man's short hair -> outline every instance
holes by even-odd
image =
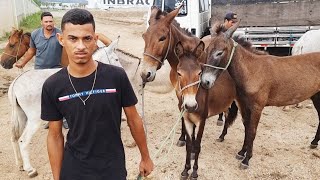
[[[47,16],[51,16],[53,19],[53,15],[49,12],[42,12],[41,15],[41,19],[42,21],[43,17]]]
[[[63,31],[66,23],[72,23],[73,25],[77,25],[92,24],[94,32],[95,30],[95,22],[92,14],[88,11],[84,9],[74,8],[76,9],[72,9],[66,12],[62,19],[61,24],[61,30]]]
[[[238,15],[232,12],[230,12],[226,14],[224,19],[228,20],[228,21],[232,20],[233,22],[237,22],[238,21],[237,16]]]

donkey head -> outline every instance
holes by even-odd
[[[217,79],[223,71],[227,69],[229,65],[232,58],[233,53],[235,49],[235,45],[234,40],[231,39],[232,35],[238,27],[240,22],[239,20],[237,23],[230,28],[224,33],[221,31],[223,31],[223,27],[219,24],[215,24],[211,32],[212,39],[209,45],[206,50],[207,54],[207,59],[201,79],[201,84],[204,88],[208,89],[212,87]]]
[[[145,42],[144,55],[142,63],[141,76],[144,82],[148,82],[153,81],[156,75],[156,71],[160,68],[169,52],[173,48],[170,44],[172,37],[173,39],[170,26],[172,22],[176,16],[179,12],[181,6],[173,11],[169,13],[162,12],[161,10],[154,6],[151,8],[151,13],[149,21],[149,26],[146,32],[142,36]]]
[[[28,33],[25,34],[28,36],[24,36],[23,31],[24,30],[13,29],[10,34],[9,39],[8,37],[8,42],[1,57],[1,59],[0,63],[2,67],[6,69],[10,69],[12,68],[14,63],[20,59],[26,52],[29,48],[30,38],[30,34]]]
[[[177,67],[178,81],[179,90],[182,98],[179,99],[183,101],[182,104],[183,108],[187,110],[189,112],[193,112],[198,109],[198,104],[196,98],[198,91],[200,83],[200,79],[202,71],[200,63],[198,63],[202,61],[199,59],[203,58],[204,46],[206,46],[204,44],[201,40],[200,42],[196,48],[191,52],[187,50],[183,47],[181,42],[178,42],[175,48],[175,52],[178,58],[179,58],[179,62]]]

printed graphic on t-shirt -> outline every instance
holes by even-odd
[[[104,94],[115,93],[118,91],[115,89],[94,89],[96,90],[88,91],[84,91],[77,93],[72,94],[64,96],[58,98],[60,102],[68,100],[75,98],[91,95],[100,94]]]

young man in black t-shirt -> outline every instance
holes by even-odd
[[[41,113],[41,118],[50,122],[47,141],[49,158],[54,179],[69,180],[89,180],[94,179],[109,180],[122,180],[126,179],[127,174],[125,166],[125,158],[120,129],[122,108],[124,109],[131,132],[139,148],[141,154],[140,173],[143,177],[149,175],[153,169],[153,163],[149,155],[144,131],[142,121],[137,112],[135,106],[137,100],[126,74],[123,69],[110,65],[100,63],[93,61],[92,56],[97,39],[95,32],[95,24],[91,13],[82,9],[72,9],[63,16],[61,25],[62,33],[58,35],[59,42],[63,45],[67,52],[69,60],[69,66],[62,69],[47,79],[43,86],[42,94]],[[63,135],[61,130],[62,122],[62,117],[65,117],[69,125],[69,131],[67,135],[67,141],[65,145]]]

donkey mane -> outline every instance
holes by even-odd
[[[178,22],[177,23],[176,19],[173,19],[172,23],[171,24],[177,28],[180,32],[182,32],[186,35],[190,37],[193,37],[194,36],[188,29],[184,28],[182,28]],[[163,12],[163,11],[159,9],[155,17],[156,20],[160,19],[160,16],[167,16],[168,13],[167,12]]]
[[[23,34],[26,35],[30,37],[31,37],[31,33],[30,32],[27,32]]]

